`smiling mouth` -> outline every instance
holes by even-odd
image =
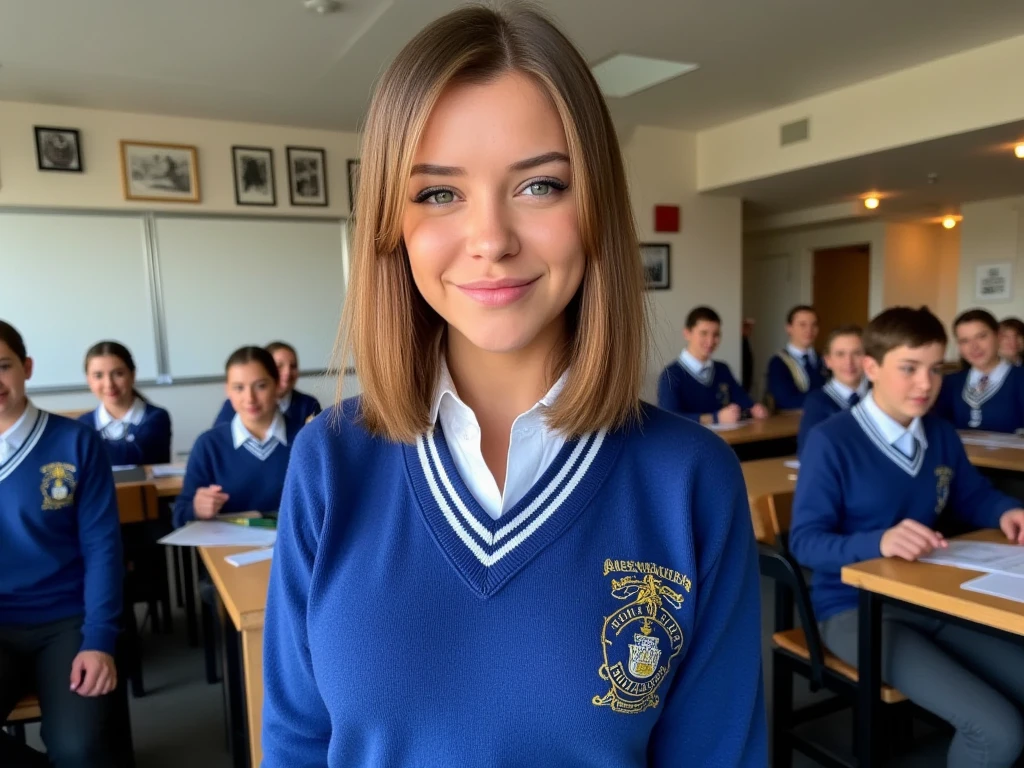
[[[500,280],[483,280],[457,285],[460,291],[478,303],[488,307],[502,307],[512,304],[527,295],[540,277],[533,278],[508,278]]]

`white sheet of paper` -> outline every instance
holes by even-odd
[[[225,557],[225,561],[233,566],[238,567],[247,565],[272,559],[273,553],[273,548],[259,549],[246,552],[239,553]]]
[[[1024,577],[1024,547],[1010,544],[962,541],[952,541],[945,550],[937,550],[927,557],[919,558],[923,562],[994,573],[1001,573],[1016,577]]]
[[[177,464],[162,464],[151,466],[151,474],[153,478],[159,478],[180,476],[184,476],[186,472],[186,466]]]
[[[961,584],[963,589],[990,595],[1024,603],[1024,578],[1017,577],[999,573],[990,573]]]
[[[713,431],[728,431],[737,429],[745,426],[750,423],[750,420],[742,420],[738,422],[729,424],[716,423],[718,424],[707,424],[706,426]]]
[[[784,462],[784,466],[788,468],[796,469],[800,469],[800,460],[788,460]]]
[[[1008,448],[1024,450],[1024,437],[1013,434],[977,431],[979,432],[961,431],[960,436],[963,444],[968,445],[976,445],[991,448]]]
[[[271,546],[276,542],[276,530],[272,529],[244,526],[218,521],[193,521],[159,540],[160,544],[180,546],[252,546],[256,547]]]

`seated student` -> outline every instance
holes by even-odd
[[[1008,317],[999,322],[999,354],[1002,359],[1016,367],[1020,367],[1024,361],[1024,321],[1014,317]]]
[[[280,375],[278,386],[278,407],[290,424],[294,424],[295,431],[323,410],[317,398],[294,389],[299,377],[299,369],[296,350],[286,342],[275,341],[265,347],[277,364]],[[235,413],[229,398],[224,404],[215,422],[215,426],[232,420]]]
[[[47,751],[46,759],[0,732],[0,766],[54,765],[58,768],[119,765],[113,743],[116,707],[111,693],[118,683],[114,655],[120,620],[123,570],[119,518],[111,466],[98,434],[75,421],[37,409],[26,397],[25,384],[34,369],[20,334],[9,324],[0,320],[0,542],[0,724],[24,695],[37,693],[42,713],[41,735]]]
[[[299,426],[289,426],[278,408],[277,391],[278,371],[272,355],[262,347],[242,347],[231,355],[226,364],[226,388],[228,397],[235,414],[229,422],[218,425],[199,436],[190,453],[182,490],[175,502],[173,513],[174,526],[179,527],[194,519],[210,519],[221,513],[248,511],[276,511],[279,506],[291,445]]]
[[[797,439],[798,453],[802,450],[811,428],[835,414],[848,409],[860,402],[868,392],[869,382],[863,374],[863,361],[864,353],[861,327],[854,325],[846,325],[835,330],[830,334],[825,350],[824,361],[833,376],[821,389],[808,393],[805,401]]]
[[[78,420],[95,427],[103,439],[112,465],[136,465],[169,463],[171,456],[171,421],[167,411],[148,402],[135,388],[135,364],[129,350],[118,342],[102,341],[90,348],[85,357],[85,369],[88,385],[101,404],[93,411],[81,415]]]
[[[998,323],[990,313],[982,309],[973,309],[961,313],[955,320],[953,326],[961,355],[970,367],[945,376],[936,405],[936,413],[949,421],[958,429],[974,429],[1011,433],[1024,427],[1024,369],[1016,368],[998,357]]]
[[[710,307],[700,306],[691,311],[687,317],[683,334],[687,345],[679,359],[665,368],[660,377],[658,388],[658,406],[702,423],[735,423],[741,418],[741,409],[749,410],[753,418],[766,418],[768,413],[764,406],[754,403],[747,392],[739,386],[727,364],[710,359],[720,342],[721,321],[719,315]]]
[[[789,545],[798,562],[814,571],[812,599],[824,642],[836,657],[857,666],[858,590],[842,584],[840,570],[846,565],[883,556],[913,561],[948,544],[932,527],[945,506],[975,526],[1001,529],[1011,543],[1024,544],[1024,511],[1017,500],[996,492],[968,461],[957,433],[948,422],[928,412],[940,388],[946,334],[940,321],[925,308],[895,307],[874,318],[864,332],[865,371],[874,388],[861,403],[817,426],[809,435],[796,488]],[[1024,747],[1024,647],[965,627],[887,605],[882,610],[882,678],[917,704],[949,721],[957,731],[948,754],[948,766],[1010,767]]]
[[[786,331],[789,339],[787,346],[771,358],[767,372],[767,389],[774,401],[774,406],[781,410],[802,409],[808,392],[821,388],[827,380],[821,362],[813,348],[818,332],[818,318],[814,308],[806,305],[800,305],[791,309],[787,315]]]

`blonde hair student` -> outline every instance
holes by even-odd
[[[764,766],[767,760],[760,657],[758,573],[746,495],[737,460],[725,443],[698,425],[639,402],[645,345],[643,278],[622,160],[608,111],[586,63],[562,33],[536,11],[466,6],[440,19],[413,38],[384,73],[369,109],[362,152],[360,193],[339,360],[354,359],[364,392],[303,429],[296,438],[281,506],[266,616],[263,765],[567,765],[674,766],[686,754],[695,765]],[[376,663],[366,663],[368,636]]]

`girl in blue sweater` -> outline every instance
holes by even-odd
[[[135,388],[135,363],[129,350],[117,341],[102,341],[90,348],[85,357],[85,369],[88,385],[101,404],[93,411],[80,416],[79,420],[95,428],[101,434],[112,465],[133,465],[169,463],[171,454],[171,421],[167,411],[148,402]]]
[[[824,357],[825,364],[831,373],[831,379],[820,389],[808,393],[805,401],[797,439],[798,453],[803,449],[811,429],[832,416],[856,405],[867,395],[870,383],[863,373],[863,361],[864,353],[861,327],[854,325],[840,326],[829,335]]]
[[[316,398],[295,389],[299,376],[299,369],[296,350],[291,345],[280,341],[276,341],[266,346],[266,350],[271,354],[279,370],[278,393],[278,408],[284,415],[286,420],[296,431],[322,411],[321,406]],[[224,403],[214,425],[230,422],[236,413],[229,398]]]
[[[282,500],[265,623],[264,766],[470,766],[763,767],[767,762],[760,657],[759,581],[748,504],[737,460],[725,443],[698,425],[640,402],[646,340],[643,275],[620,150],[606,106],[586,62],[559,31],[537,12],[464,7],[432,24],[409,43],[383,75],[369,110],[362,151],[361,189],[380,192],[357,196],[356,232],[339,359],[354,361],[364,393],[316,419],[298,434]]]
[[[226,364],[226,391],[235,415],[230,420],[200,435],[190,452],[182,490],[174,503],[173,518],[176,528],[194,519],[211,519],[222,513],[249,511],[276,511],[279,505],[291,445],[298,427],[290,427],[278,409],[277,390],[278,372],[271,353],[260,347],[241,347],[229,357]]]
[[[118,683],[113,654],[119,629],[123,569],[118,511],[111,467],[101,440],[92,428],[36,408],[26,397],[25,385],[34,367],[19,333],[9,324],[0,320],[0,613],[0,722],[4,721],[17,702],[31,691],[39,696],[42,715],[42,736],[50,763],[58,768],[119,765],[112,749],[111,730],[115,708],[110,694]],[[38,766],[39,756],[0,733],[0,766]]]

